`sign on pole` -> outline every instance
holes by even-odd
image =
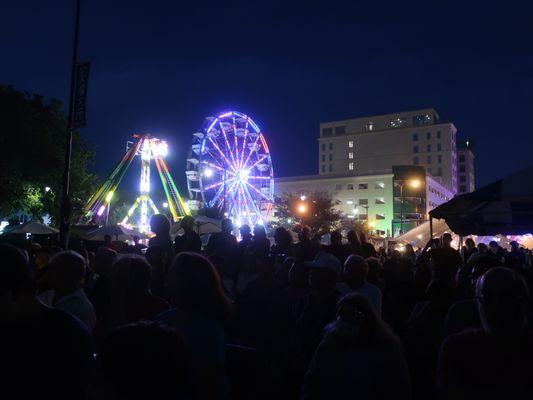
[[[84,62],[76,64],[76,79],[75,88],[74,111],[74,127],[77,128],[86,126],[86,104],[88,83],[90,66],[90,62]]]

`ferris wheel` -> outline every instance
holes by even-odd
[[[255,122],[249,116],[237,111],[231,111],[206,119],[201,130],[193,135],[193,141],[187,161],[187,180],[190,200],[189,205],[193,210],[205,207],[218,208],[238,226],[248,224],[252,227],[256,224],[264,224],[269,219],[274,199],[274,178],[271,158],[268,146],[264,136]]]

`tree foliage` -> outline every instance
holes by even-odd
[[[315,192],[306,196],[303,200],[298,196],[286,192],[277,202],[275,210],[275,221],[272,225],[283,226],[289,225],[288,220],[294,223],[299,223],[309,227],[314,234],[323,234],[339,228],[341,221],[341,213],[335,208],[336,204],[326,192]],[[305,210],[301,209],[302,205]]]
[[[0,159],[0,216],[6,218],[19,211],[36,218],[48,213],[54,222],[58,222],[61,195],[67,121],[61,109],[61,102],[55,99],[47,100],[42,96],[19,91],[10,86],[0,86],[0,148],[2,152]],[[74,219],[80,212],[85,202],[96,187],[97,177],[86,169],[92,161],[94,154],[83,139],[75,132],[73,139],[73,146],[71,172],[71,199]]]

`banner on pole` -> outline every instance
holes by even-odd
[[[76,64],[76,84],[75,89],[74,110],[74,127],[78,128],[86,126],[86,104],[88,83],[90,66],[90,62],[85,62]]]

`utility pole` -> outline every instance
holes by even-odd
[[[69,104],[68,120],[66,140],[65,158],[63,179],[62,192],[62,199],[60,213],[60,244],[64,249],[68,248],[69,236],[69,229],[71,210],[72,208],[70,200],[70,183],[71,161],[72,146],[74,125],[74,108],[76,81],[76,73],[80,15],[81,0],[76,0],[76,8],[74,32],[70,87]]]

